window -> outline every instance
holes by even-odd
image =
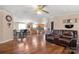
[[[19,30],[26,29],[26,24],[24,23],[19,23]]]

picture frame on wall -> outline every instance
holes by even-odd
[[[71,19],[67,19],[67,23],[71,23]]]
[[[77,23],[77,18],[75,18],[75,23]]]
[[[65,19],[64,18],[63,23],[72,23],[72,20],[70,19]]]
[[[64,18],[63,23],[72,23],[72,19],[65,19]],[[74,23],[77,23],[78,21],[76,17],[74,20]]]
[[[64,18],[63,23],[66,23],[66,19],[65,20]]]

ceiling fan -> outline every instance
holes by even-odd
[[[46,13],[50,13],[46,10],[45,9],[46,5],[37,5],[36,9],[34,9],[38,12],[42,13],[42,12]]]

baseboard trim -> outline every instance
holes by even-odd
[[[0,44],[8,42],[8,41],[12,41],[14,39],[8,39],[10,40],[1,41]]]

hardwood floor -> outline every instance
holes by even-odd
[[[51,44],[47,42],[46,43],[45,36],[42,34],[38,35],[29,35],[25,38],[21,40],[21,39],[14,40],[6,43],[0,44],[0,53],[3,54],[65,54],[69,52],[64,48],[64,47],[53,44]]]

